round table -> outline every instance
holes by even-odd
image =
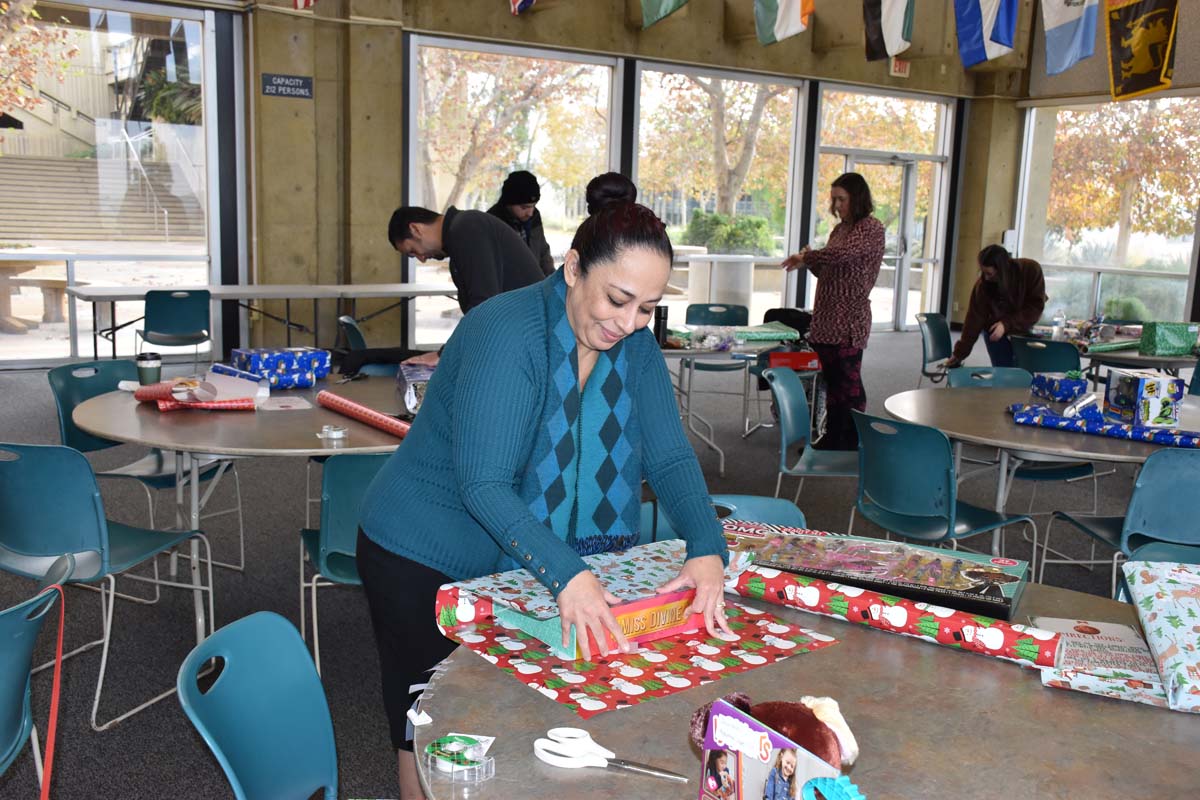
[[[1200,750],[1200,716],[1043,687],[1036,673],[1013,664],[782,607],[760,605],[781,617],[842,640],[834,646],[625,709],[610,711],[583,722],[564,706],[542,696],[461,646],[432,678],[421,705],[434,722],[415,731],[418,754],[431,741],[450,732],[495,736],[496,777],[462,794],[438,774],[420,773],[428,797],[597,799],[697,798],[701,756],[688,742],[689,721],[695,708],[733,691],[744,691],[757,701],[828,695],[838,700],[862,752],[850,776],[868,798],[1065,797],[1187,797],[1196,791],[1190,764]],[[599,769],[559,770],[535,759],[531,744],[551,726],[581,726],[618,756],[688,775],[686,785]],[[1014,621],[1039,614],[1137,625],[1133,606],[1090,595],[1031,583],[1026,589]]]
[[[325,389],[389,415],[405,411],[403,395],[393,377],[362,378],[345,384],[321,383],[310,389],[279,390],[276,397],[303,397],[311,408],[287,410],[229,411],[183,410],[160,412],[153,403],[138,403],[130,392],[114,391],[86,400],[74,409],[73,420],[82,430],[102,438],[179,452],[177,475],[190,471],[186,505],[182,488],[177,488],[176,501],[191,530],[199,529],[200,505],[200,472],[206,456],[325,456],[340,453],[388,453],[398,448],[401,439],[316,404],[316,394]],[[190,566],[197,642],[204,640],[206,625],[197,539],[190,539]],[[347,437],[339,440],[319,439],[316,435],[326,424],[346,427]]]
[[[1031,403],[1030,390],[977,387],[953,388],[928,388],[906,391],[889,397],[885,402],[886,412],[897,419],[938,428],[952,439],[1012,451],[1022,451],[1056,457],[1065,460],[1141,463],[1161,446],[1146,443],[1016,424],[1006,409],[1013,403]],[[1200,397],[1184,396],[1180,428],[1200,429]]]

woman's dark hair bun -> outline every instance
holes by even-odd
[[[606,206],[615,203],[635,203],[637,198],[637,189],[635,185],[628,177],[616,172],[609,172],[594,177],[588,184],[586,188],[586,201],[588,214],[592,215]]]

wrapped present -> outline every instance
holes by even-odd
[[[1131,561],[1123,564],[1125,578],[1165,690],[1168,707],[1174,710],[1200,713],[1200,565],[1166,562]]]
[[[227,375],[245,380],[251,381],[257,384],[261,382],[264,378],[256,373],[241,370],[233,366],[217,363],[213,363],[210,368],[210,371],[217,374]]]
[[[326,377],[330,373],[331,359],[329,351],[310,347],[291,347],[287,348],[234,348],[231,354],[232,365],[235,369],[256,374],[271,381],[272,388],[300,388],[313,386],[316,380]]]
[[[804,611],[979,654],[1032,666],[1054,667],[1060,638],[1059,634],[1020,624],[1011,624],[981,615],[974,615],[933,604],[918,602],[849,585],[788,573],[777,569],[752,565],[726,584],[726,588],[743,596],[796,608]]]
[[[737,340],[748,342],[794,341],[800,338],[799,332],[794,328],[776,321],[756,325],[738,326],[695,325],[684,327],[669,326],[668,330],[670,335],[683,341],[689,341],[694,337],[700,340],[715,337],[732,341]]]
[[[1082,395],[1087,390],[1087,382],[1077,370],[1065,373],[1038,373],[1033,376],[1031,391],[1033,396],[1058,402],[1070,403]]]
[[[1161,683],[1156,681],[1148,681],[1136,678],[1125,678],[1094,674],[1086,670],[1063,668],[1041,670],[1041,679],[1043,686],[1080,692],[1109,698],[1141,703],[1161,708],[1168,708],[1167,698]]]
[[[1185,390],[1184,380],[1150,370],[1131,370],[1109,369],[1104,402],[1104,415],[1111,421],[1138,427],[1173,428],[1179,424],[1180,410]]]
[[[1049,428],[1071,432],[1144,442],[1158,445],[1188,448],[1200,448],[1200,432],[1166,428],[1153,428],[1106,421],[1082,414],[1073,418],[1056,413],[1046,406],[1017,403],[1010,406],[1008,410],[1016,424]]]
[[[1128,625],[1099,621],[1038,616],[1031,619],[1032,624],[1042,629],[1059,633],[1061,639],[1055,667],[1042,669],[1041,679],[1044,686],[1168,708],[1167,698],[1153,657],[1147,644],[1138,630]]]
[[[1165,356],[1179,356],[1192,354],[1195,350],[1200,332],[1200,323],[1172,322],[1145,322],[1143,327],[1138,351],[1143,354]]]

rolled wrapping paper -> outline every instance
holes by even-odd
[[[159,411],[172,411],[182,409],[224,410],[233,411],[252,411],[256,409],[256,396],[222,399],[186,399],[197,396],[210,396],[203,383],[194,379],[165,381],[138,388],[134,393],[134,398],[140,402],[155,402]],[[215,391],[210,395],[216,397]],[[254,387],[255,394],[258,389]]]
[[[1131,561],[1124,564],[1122,568],[1148,644],[1156,662],[1166,695],[1168,707],[1174,710],[1200,713],[1200,565],[1166,562]]]
[[[1091,420],[1081,417],[1067,417],[1056,413],[1046,406],[1017,403],[1009,407],[1015,423],[1120,439],[1184,448],[1200,448],[1200,432],[1168,428],[1157,428],[1139,427],[1121,423]]]
[[[173,391],[177,381],[171,380],[169,381],[164,381],[139,388],[134,391],[134,398],[140,402],[151,402],[163,400],[170,401],[176,400]]]
[[[175,400],[155,400],[159,411],[172,411],[182,409],[195,409],[233,411],[256,411],[256,400],[248,397],[224,400],[183,402]]]
[[[1098,342],[1086,345],[1084,348],[1085,352],[1092,353],[1099,353],[1114,352],[1126,350],[1138,350],[1140,343],[1140,339],[1130,339],[1130,340],[1106,342]]]
[[[768,568],[751,566],[726,584],[727,589],[740,595],[923,640],[937,644],[1032,666],[1054,667],[1060,636],[1056,633],[920,602]]]
[[[411,427],[410,423],[403,421],[382,413],[371,408],[335,394],[326,390],[322,390],[317,395],[316,400],[319,405],[400,438],[404,438]]]

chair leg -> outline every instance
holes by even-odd
[[[310,459],[306,461],[306,473],[305,477],[306,491],[305,518],[305,528],[311,529],[313,527],[311,521],[311,512],[313,503],[319,503],[320,499],[312,494],[312,487],[311,480],[313,463]]]
[[[847,534],[852,536],[854,526],[856,519],[856,503],[851,508]]]
[[[244,543],[244,518],[242,508],[242,499],[240,489],[240,479],[236,466],[232,460],[226,460],[221,462],[217,472],[211,480],[207,489],[200,499],[199,505],[201,509],[205,508],[227,469],[231,475],[234,483],[236,505],[229,508],[201,515],[202,520],[236,513],[238,521],[239,555],[237,563],[214,562],[216,566],[244,573],[245,564]]]
[[[311,580],[310,589],[312,628],[313,650],[314,664],[319,677],[321,673],[318,616],[317,597],[318,581],[321,577],[319,572],[315,572]]]
[[[799,506],[799,499],[803,488],[804,482],[804,477],[801,475],[796,492],[793,499],[793,504]]]
[[[1110,597],[1115,597],[1117,588],[1118,562],[1121,556],[1121,552],[1118,550],[1113,555],[1111,571],[1111,576]]]
[[[31,726],[30,740],[30,744],[33,756],[38,787],[41,789],[44,778],[44,769],[38,734],[36,725]]]
[[[1048,521],[1043,541],[1043,546],[1042,555],[1040,563],[1040,570],[1037,574],[1037,583],[1044,583],[1044,572],[1050,550],[1050,537],[1051,529],[1054,519],[1053,514]]]
[[[305,548],[302,540],[299,544],[299,569],[298,573],[300,594],[299,599],[299,608],[300,624],[299,629],[302,641],[307,641],[306,634],[305,581],[304,569],[305,559]]]
[[[781,489],[782,479],[784,474],[781,470],[777,475],[777,480],[774,495],[775,498],[779,498],[780,493]]]

